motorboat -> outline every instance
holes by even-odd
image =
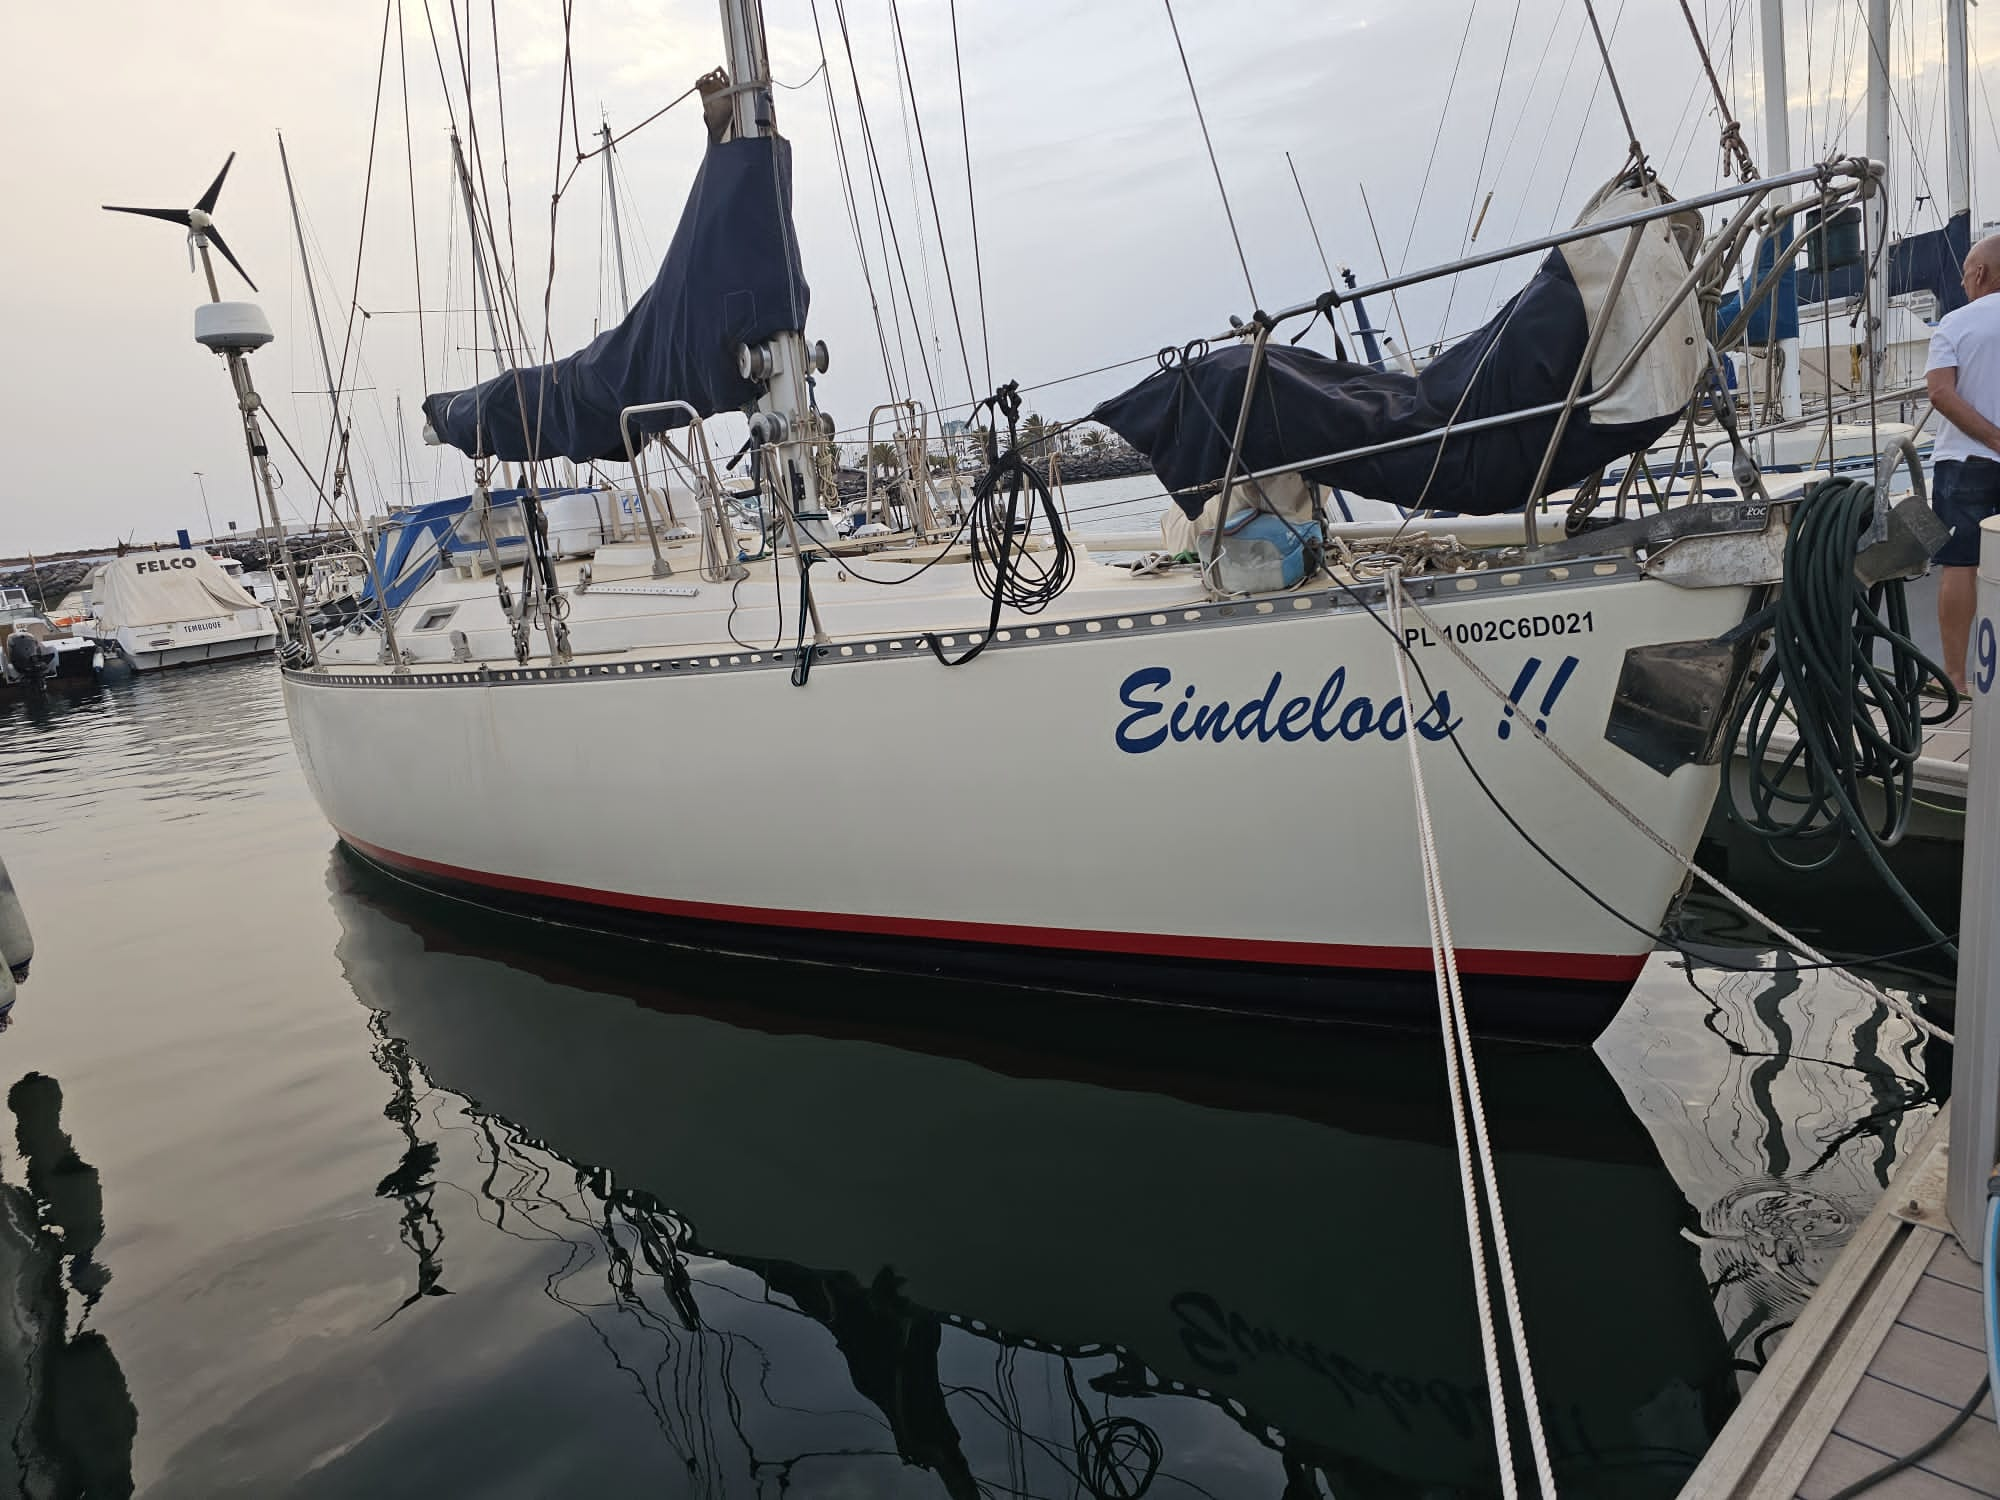
[[[0,692],[10,696],[56,688],[70,689],[97,684],[104,665],[103,655],[96,642],[53,623],[48,616],[36,610],[24,588],[0,588]]]
[[[88,579],[93,614],[85,629],[104,649],[114,650],[139,672],[274,652],[279,632],[272,608],[260,603],[206,550],[190,548],[126,553],[99,563]]]

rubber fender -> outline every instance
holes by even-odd
[[[27,979],[34,952],[34,941],[19,899],[5,865],[4,859],[0,859],[0,956],[4,958],[10,976],[2,1004],[11,1002],[14,985]]]

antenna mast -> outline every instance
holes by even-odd
[[[269,324],[255,304],[223,302],[212,261],[211,243],[255,292],[255,286],[214,225],[213,212],[234,157],[233,151],[210,186],[192,209],[152,209],[105,205],[106,210],[160,219],[186,228],[190,248],[198,257],[211,302],[196,312],[197,341],[226,358],[253,473],[258,485],[261,515],[265,513],[292,592],[295,629],[308,661],[316,662],[316,649],[304,619],[304,601],[276,497],[277,483],[258,416],[263,401],[253,385],[247,362],[248,353],[273,339]]]

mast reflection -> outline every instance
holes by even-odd
[[[441,1180],[473,1194],[495,1231],[548,1242],[563,1259],[545,1291],[587,1325],[701,1495],[813,1493],[842,1481],[858,1492],[1005,1495],[1471,1496],[1498,1493],[1443,1082],[1434,1040],[1226,1024],[1170,1012],[1101,1009],[839,971],[724,960],[603,940],[577,968],[573,933],[557,937],[415,892],[336,852],[330,872],[343,966],[369,1017],[406,1150],[392,1184],[418,1271],[398,1313],[443,1289],[443,1245],[432,1198]],[[1692,1213],[1615,1086],[1591,1052],[1491,1048],[1481,1057],[1557,1476],[1569,1496],[1673,1496],[1735,1403],[1732,1363],[1705,1284]]]

